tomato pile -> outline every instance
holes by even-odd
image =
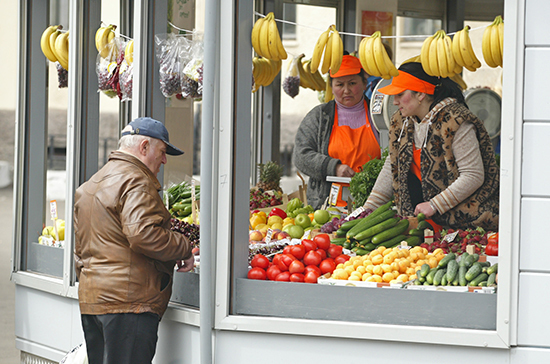
[[[328,234],[320,234],[311,239],[303,239],[301,244],[289,245],[285,246],[282,252],[274,255],[272,260],[261,254],[256,254],[250,262],[251,268],[248,273],[248,279],[295,282],[317,283],[317,278],[322,275],[328,273],[332,273],[338,264],[343,263],[349,260],[350,256],[342,253],[343,247],[330,243],[330,238]]]

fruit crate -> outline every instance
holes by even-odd
[[[265,207],[266,208],[257,208],[253,210],[256,210],[261,211],[267,213],[265,214],[269,214],[274,207],[279,208],[283,210],[285,210],[287,206],[289,201],[289,197],[288,195],[283,193],[281,197],[282,202],[283,203],[278,205]],[[266,191],[264,192],[272,194],[275,192],[271,191]]]

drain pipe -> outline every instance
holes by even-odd
[[[203,95],[201,134],[201,190],[206,192],[201,195],[200,239],[201,243],[200,296],[200,364],[213,364],[212,341],[214,303],[213,302],[213,284],[214,280],[213,251],[214,244],[212,238],[213,221],[212,206],[212,197],[213,191],[212,187],[213,151],[213,139],[215,114],[216,106],[215,79],[217,64],[218,52],[219,12],[220,0],[206,0],[205,7],[204,52]]]

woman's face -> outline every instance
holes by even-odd
[[[402,116],[405,117],[416,115],[418,115],[420,110],[420,100],[418,97],[419,93],[414,92],[409,90],[406,90],[401,93],[394,95],[394,99],[393,104],[398,106]]]
[[[332,90],[335,100],[344,105],[345,106],[353,106],[362,100],[363,94],[366,88],[366,84],[362,77],[358,74],[356,75],[351,75],[339,77],[332,80]]]

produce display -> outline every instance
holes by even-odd
[[[45,245],[55,247],[63,247],[65,239],[65,220],[61,219],[55,219],[55,225],[50,225],[44,226],[41,234],[38,238],[38,244]]]
[[[198,255],[199,250],[200,246],[200,226],[196,224],[191,223],[175,218],[171,218],[171,230],[178,232],[182,234],[190,240],[194,255]]]
[[[283,170],[282,168],[277,162],[269,161],[265,163],[259,163],[258,165],[259,181],[255,187],[265,191],[270,190],[274,190],[282,193],[282,190],[280,186],[281,176],[282,178]]]
[[[196,221],[194,221],[192,216],[193,192],[191,184],[186,181],[174,185],[165,190],[164,195],[164,200],[169,211],[173,217],[191,224],[198,221],[198,216],[196,217]],[[200,186],[196,185],[194,188],[195,201],[200,201]]]
[[[365,203],[372,189],[389,153],[388,147],[383,152],[380,158],[372,159],[363,165],[362,170],[353,176],[350,181],[349,188],[350,194],[353,199],[353,203],[355,207],[361,206]]]
[[[466,249],[469,245],[474,247],[475,253],[479,254],[494,255],[495,246],[498,253],[498,234],[493,232],[487,232],[481,228],[476,229],[468,229],[464,230],[460,229],[455,230],[453,229],[444,230],[434,233],[434,240],[431,244],[423,243],[420,245],[431,251],[441,248],[446,253],[453,253],[460,255],[466,251]],[[490,242],[491,247],[487,248]]]

